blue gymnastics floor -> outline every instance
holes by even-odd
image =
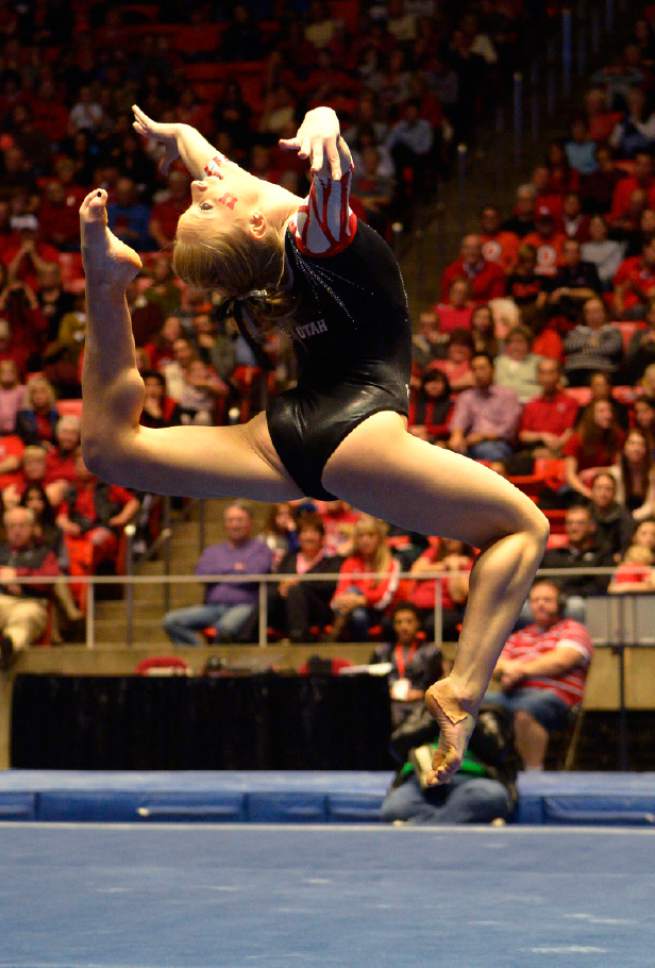
[[[413,968],[442,965],[457,968],[596,968],[647,968],[655,963],[655,924],[653,918],[655,831],[532,827],[427,829],[357,826],[184,825],[0,824],[0,968],[257,968],[314,968]]]

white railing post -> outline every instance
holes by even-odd
[[[127,586],[125,590],[126,613],[126,644],[129,649],[133,646],[134,618],[134,583],[131,579],[134,574],[133,543],[136,529],[134,524],[129,524],[125,526],[125,532],[127,544],[126,557]]]
[[[95,583],[91,577],[86,584],[86,647],[92,650],[95,646]]]
[[[434,613],[434,642],[440,646],[443,644],[443,631],[442,582],[444,580],[441,575],[436,577],[435,584]]]
[[[268,626],[267,607],[268,603],[267,584],[264,580],[260,580],[258,588],[259,613],[258,630],[258,645],[264,648],[267,644],[267,632]]]

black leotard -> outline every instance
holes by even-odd
[[[288,229],[285,240],[285,253],[294,293],[299,301],[292,328],[299,368],[298,386],[274,398],[266,410],[271,439],[288,472],[306,496],[329,500],[335,498],[322,486],[321,479],[325,463],[342,440],[362,421],[376,412],[388,410],[407,415],[411,353],[410,348],[411,330],[405,289],[397,262],[385,241],[362,221],[355,228],[351,241],[334,255],[318,257],[302,252],[294,235]]]

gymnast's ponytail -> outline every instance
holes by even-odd
[[[236,301],[258,327],[265,328],[267,323],[281,323],[290,316],[294,308],[294,298],[283,286],[285,270],[284,242],[270,226],[263,237],[255,239],[240,226],[232,226],[228,232],[216,231],[190,241],[176,239],[173,255],[173,270],[188,284],[201,289],[217,290],[229,301]]]

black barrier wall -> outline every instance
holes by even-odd
[[[387,679],[368,676],[328,677],[285,677],[266,675],[238,678],[73,677],[50,675],[18,675],[13,694],[11,766],[17,768],[121,770],[211,769],[314,770],[387,770],[393,766],[388,753],[390,717]]]

